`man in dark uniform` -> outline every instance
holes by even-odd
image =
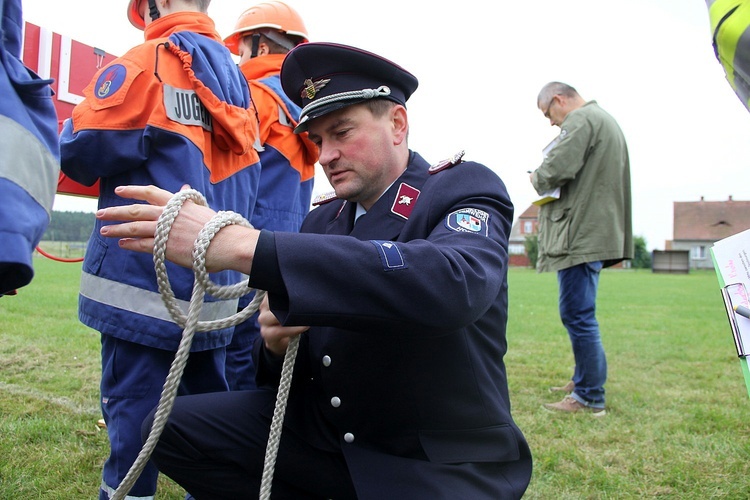
[[[298,132],[305,129],[320,151],[319,161],[336,193],[308,215],[299,234],[256,230],[238,225],[225,226],[215,237],[205,259],[210,271],[229,268],[249,274],[249,286],[267,291],[269,299],[260,312],[262,342],[255,344],[258,390],[179,397],[152,458],[159,468],[197,498],[248,498],[257,497],[282,360],[290,338],[301,335],[273,480],[273,495],[278,498],[341,498],[494,499],[521,498],[529,482],[532,466],[528,444],[511,417],[505,366],[507,305],[507,248],[513,209],[504,184],[491,170],[475,162],[461,162],[460,155],[432,166],[407,146],[408,121],[405,103],[417,86],[416,77],[392,62],[357,48],[327,43],[308,43],[291,50],[280,71],[284,91],[303,108]],[[96,215],[103,220],[135,221],[103,227],[102,235],[120,238],[124,248],[152,253],[155,222],[172,194],[153,187],[118,187],[119,196],[147,201],[151,204],[107,208]],[[213,211],[187,202],[172,227],[166,257],[186,267],[192,264],[192,243]]]

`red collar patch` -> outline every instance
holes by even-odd
[[[409,217],[413,209],[420,194],[420,190],[417,189],[404,183],[401,183],[397,194],[395,198],[391,209],[392,213],[400,216],[408,220]]]

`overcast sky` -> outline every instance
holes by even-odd
[[[559,80],[575,86],[584,99],[596,101],[618,120],[629,143],[634,207],[634,234],[645,237],[649,249],[663,249],[673,230],[673,201],[724,201],[730,196],[737,200],[750,200],[750,184],[747,173],[750,160],[750,116],[727,83],[722,69],[713,53],[708,13],[704,0],[538,0],[534,2],[494,2],[467,0],[445,4],[404,0],[357,2],[349,0],[287,0],[304,18],[311,41],[329,41],[358,46],[394,60],[419,77],[419,88],[407,104],[411,120],[410,146],[432,163],[465,149],[465,158],[486,164],[504,179],[519,216],[536,196],[525,171],[536,168],[542,160],[541,150],[557,133],[536,107],[537,92],[548,81]],[[142,33],[131,26],[125,16],[126,0],[22,0],[26,20],[119,56],[142,40]],[[209,10],[222,37],[230,33],[240,12],[256,2],[214,0]],[[94,201],[57,196],[55,210],[95,210]],[[316,178],[316,193],[330,189],[321,172]]]

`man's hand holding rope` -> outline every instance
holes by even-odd
[[[260,332],[267,350],[277,356],[284,356],[287,350],[291,338],[298,336],[308,330],[309,326],[282,326],[275,315],[270,310],[267,296],[259,307],[258,323],[260,327]]]
[[[127,199],[144,201],[149,204],[136,204],[111,207],[96,212],[97,219],[104,221],[116,221],[120,224],[105,225],[101,229],[101,236],[119,238],[119,245],[125,249],[148,253],[154,253],[154,238],[158,219],[174,194],[154,186],[120,186],[115,189],[115,194]],[[220,230],[213,239],[206,253],[206,271],[211,272],[230,269],[249,274],[252,266],[253,257],[259,234],[258,230],[238,225],[228,225]],[[193,262],[193,250],[194,244],[202,228],[217,213],[209,208],[186,200],[171,228],[166,249],[166,258],[179,265],[190,268]]]

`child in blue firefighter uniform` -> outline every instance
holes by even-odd
[[[59,148],[57,138],[57,117],[52,99],[51,80],[42,80],[21,62],[22,32],[23,22],[21,0],[0,0],[0,112],[0,194],[2,201],[0,212],[0,295],[10,293],[30,282],[33,276],[32,254],[49,223],[59,172]]]
[[[532,462],[527,442],[512,418],[504,358],[506,350],[508,238],[514,211],[503,182],[488,167],[456,157],[433,165],[407,147],[408,120],[405,103],[417,86],[416,77],[383,57],[352,47],[326,43],[301,44],[288,54],[280,71],[284,92],[302,107],[300,125],[320,151],[319,161],[336,195],[308,214],[299,233],[274,232],[233,225],[218,231],[205,260],[208,268],[230,268],[249,274],[249,285],[269,292],[259,315],[262,341],[256,344],[258,390],[179,396],[152,458],[159,468],[197,498],[228,499],[257,497],[283,356],[290,338],[301,334],[271,491],[275,498],[444,499],[520,499],[531,478]],[[152,252],[155,221],[172,194],[153,187],[128,186],[117,189],[118,195],[151,203],[105,209],[96,216],[105,221],[140,221],[103,227],[103,236],[119,237],[122,248]],[[190,203],[184,206],[171,231],[178,239],[167,251],[167,258],[185,267],[191,264],[192,241],[214,212]]]
[[[269,230],[298,232],[303,221],[310,209],[317,151],[305,134],[295,134],[293,130],[299,119],[300,108],[283,93],[279,75],[284,57],[297,44],[307,42],[307,31],[301,18],[295,10],[280,1],[265,1],[251,7],[242,13],[236,24],[234,32],[223,40],[230,51],[239,56],[239,67],[247,79],[260,124],[259,141],[263,149],[259,154],[262,168],[251,224],[256,228]],[[236,325],[231,343],[227,346],[226,375],[230,390],[255,388],[255,370],[252,359],[252,346],[260,335],[256,317]],[[244,309],[254,296],[247,295],[239,299],[239,308]]]
[[[85,186],[100,180],[99,209],[124,203],[113,191],[120,184],[153,184],[176,190],[186,183],[203,192],[211,208],[236,212],[250,219],[260,173],[258,153],[253,146],[257,138],[257,119],[251,104],[247,83],[222,42],[209,15],[196,10],[200,2],[185,0],[159,1],[131,0],[127,12],[131,23],[144,31],[145,41],[98,72],[84,92],[85,100],[74,109],[72,118],[65,123],[60,139],[63,172]],[[79,300],[79,320],[102,334],[101,406],[110,440],[110,455],[104,465],[99,499],[107,499],[115,491],[141,450],[140,429],[143,419],[157,403],[183,330],[170,316],[157,289],[153,259],[125,251],[99,235],[99,223],[88,243],[83,267]],[[228,389],[224,373],[225,346],[231,341],[232,327],[197,334],[179,392],[196,393]],[[192,271],[174,266],[167,270],[175,297],[184,305],[190,300],[193,283]],[[149,463],[129,495],[147,499],[155,494],[158,471]],[[205,321],[236,313],[237,300],[212,299],[203,307]],[[212,278],[223,285],[242,281],[238,272],[222,272]],[[148,3],[154,4],[155,14],[147,13]]]

